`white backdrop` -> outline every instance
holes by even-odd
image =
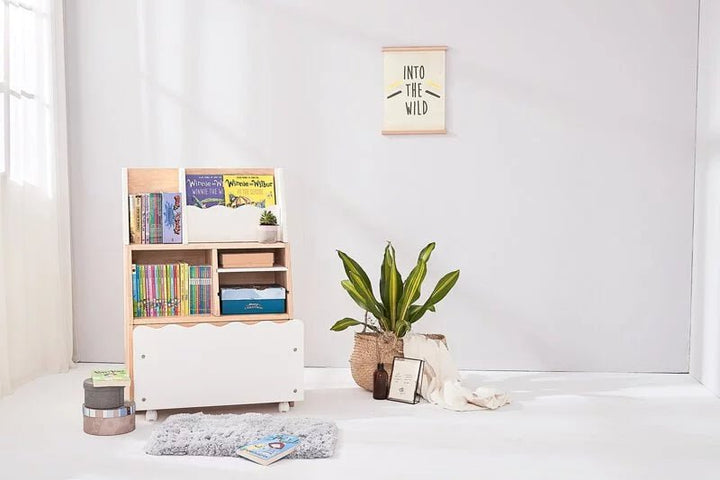
[[[346,366],[353,335],[328,331],[335,319],[359,313],[339,285],[343,273],[334,249],[344,249],[377,276],[384,241],[393,240],[404,272],[428,240],[439,244],[430,264],[429,282],[455,267],[462,270],[457,288],[418,325],[421,330],[445,333],[461,368],[557,370],[688,371],[697,9],[696,2],[642,0],[585,1],[381,1],[93,1],[66,1],[75,311],[79,359],[90,361],[122,360],[120,167],[125,166],[261,165],[286,167],[294,253],[296,314],[306,322],[307,365]],[[447,44],[447,136],[382,137],[382,46]]]

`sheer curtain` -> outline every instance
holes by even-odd
[[[65,371],[71,366],[73,349],[71,297],[69,214],[65,102],[62,0],[0,0],[0,33],[2,108],[0,119],[0,395],[8,394],[17,386],[42,374]]]

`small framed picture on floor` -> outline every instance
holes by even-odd
[[[401,357],[394,357],[392,371],[387,399],[395,401],[413,404],[418,403],[420,399],[420,390],[423,365],[423,360]]]

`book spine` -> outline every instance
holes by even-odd
[[[159,316],[166,316],[165,305],[166,298],[165,291],[165,276],[164,265],[158,265],[158,271],[159,291],[158,295],[159,299]]]
[[[162,216],[163,200],[163,194],[161,193],[154,194],[156,203],[155,206],[156,211],[155,224],[155,243],[162,244],[163,242],[163,220]]]
[[[192,264],[189,267],[189,307],[190,309],[189,314],[191,315],[196,314],[195,305],[195,287],[196,289],[195,280],[195,268]]]
[[[155,301],[155,316],[159,318],[161,309],[160,306],[160,282],[161,282],[159,265],[154,265],[154,290],[153,294]]]
[[[155,265],[149,265],[148,269],[150,277],[148,283],[150,288],[149,295],[150,310],[149,312],[151,317],[157,316],[156,301],[156,270]]]
[[[211,286],[212,278],[212,266],[207,265],[209,266],[205,266],[205,283],[204,287],[205,293],[205,307],[204,314],[211,314],[211,304],[212,284]]]
[[[204,277],[204,266],[198,266],[199,273],[199,286],[198,290],[199,300],[199,313],[204,315],[205,311],[205,300]]]
[[[152,193],[148,195],[148,213],[149,217],[148,221],[149,241],[150,244],[155,244],[156,234],[156,220],[155,197]]]
[[[172,301],[171,288],[171,265],[167,263],[164,267],[165,294],[165,299],[164,303],[165,313],[166,316],[170,316],[174,314],[171,308]]]
[[[183,263],[182,268],[182,272],[183,278],[182,282],[183,290],[183,315],[190,315],[189,296],[189,266],[187,263]]]
[[[138,288],[137,265],[133,264],[131,266],[132,296],[133,312],[133,317],[138,317],[138,312],[139,301]]]
[[[148,194],[141,194],[141,214],[142,220],[141,235],[142,239],[141,243],[145,244],[149,243],[149,239],[148,232],[149,234],[148,223]]]
[[[136,218],[135,199],[135,195],[128,195],[128,208],[129,216],[128,220],[129,232],[130,236],[129,241],[132,245],[134,243],[138,243],[138,237],[139,233],[136,228]]]
[[[133,243],[142,243],[142,199],[141,195],[136,194],[134,197],[134,216],[135,220],[134,229],[136,233],[136,241]]]
[[[142,292],[141,296],[142,302],[142,317],[149,317],[148,284],[148,272],[147,265],[141,265],[142,285]]]
[[[139,303],[138,310],[139,316],[145,316],[146,307],[145,292],[145,282],[144,265],[139,264],[137,270],[138,268]]]
[[[172,264],[168,267],[170,268],[171,288],[171,309],[172,315],[177,316],[179,313],[177,309],[177,281],[176,270],[177,264]]]
[[[181,293],[180,288],[180,264],[174,264],[174,270],[173,270],[175,282],[175,287],[174,291],[175,299],[175,309],[176,315],[181,315],[180,306]]]

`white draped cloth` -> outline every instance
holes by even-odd
[[[419,359],[424,361],[421,385],[421,396],[429,402],[450,410],[463,411],[490,409],[495,409],[510,403],[509,395],[491,387],[479,387],[473,391],[463,386],[455,364],[446,345],[441,341],[417,334],[407,334],[403,339],[403,351],[405,357]]]
[[[44,374],[67,371],[72,364],[73,340],[70,246],[70,223],[64,70],[63,0],[22,0],[0,2],[0,59],[5,68],[0,68],[0,96],[6,107],[0,114],[0,397],[9,394],[20,385]]]

